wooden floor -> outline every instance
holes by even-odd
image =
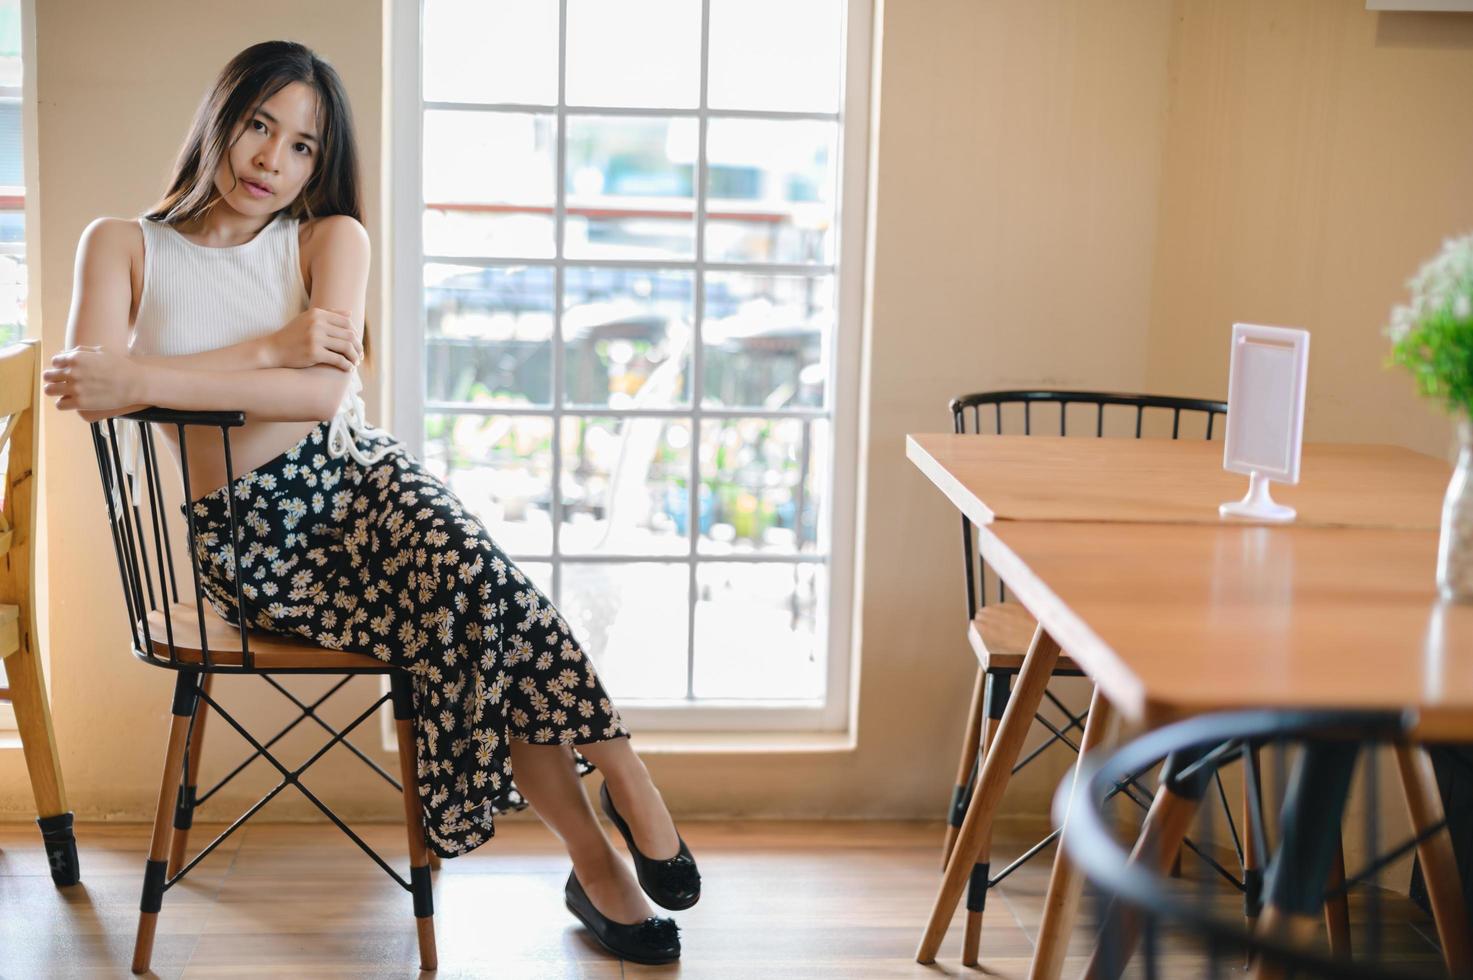
[[[440,960],[439,978],[614,978],[658,975],[705,978],[845,978],[980,976],[1024,977],[1039,921],[1051,850],[1008,880],[990,901],[983,936],[983,971],[960,967],[961,915],[957,917],[935,966],[920,966],[912,959],[937,888],[941,824],[877,822],[681,822],[682,832],[701,862],[705,894],[696,908],[676,914],[685,950],[680,964],[656,968],[621,962],[605,953],[562,905],[562,888],[570,865],[555,839],[537,821],[502,819],[495,840],[437,872],[435,891]],[[152,974],[161,977],[409,977],[418,975],[410,898],[329,824],[248,824],[164,897]],[[78,829],[84,884],[60,891],[50,881],[34,824],[0,824],[0,979],[127,977],[149,828],[139,824],[81,824]],[[1388,959],[1431,965],[1437,961],[1428,923],[1404,897],[1383,893],[1392,921],[1383,946]],[[1205,961],[1181,943],[1168,941],[1162,976],[1206,976]],[[354,828],[402,868],[403,830],[394,824]],[[1027,845],[1014,835],[994,846],[995,869]],[[1078,975],[1090,942],[1076,934],[1065,976]],[[207,842],[220,828],[198,823],[193,840]],[[1224,909],[1238,908],[1238,897],[1223,889]]]

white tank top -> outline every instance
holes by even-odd
[[[140,217],[139,223],[144,239],[143,284],[130,347],[132,354],[179,356],[227,347],[274,332],[308,307],[309,298],[301,277],[297,220],[278,213],[252,240],[235,246],[210,247],[191,242],[170,225]],[[355,365],[342,402],[329,427],[328,451],[331,456],[350,456],[364,466],[379,461],[388,446],[367,455],[357,446],[354,434],[373,428],[366,422],[361,378]],[[136,500],[141,448],[135,423],[120,420],[120,449]]]

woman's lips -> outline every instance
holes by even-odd
[[[242,179],[241,183],[253,197],[259,198],[270,197],[272,192],[269,189],[262,185],[246,179]]]

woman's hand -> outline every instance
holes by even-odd
[[[295,317],[279,330],[265,338],[270,366],[290,368],[307,368],[319,364],[326,364],[349,372],[363,359],[363,349],[348,315],[342,311],[312,307]]]
[[[51,359],[52,367],[42,372],[43,394],[57,397],[56,407],[63,410],[104,411],[127,407],[143,401],[143,369],[126,355],[98,346],[76,346],[63,351]]]

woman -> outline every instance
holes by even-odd
[[[227,489],[222,446],[212,439],[189,446],[187,473],[210,602],[235,622],[235,575],[240,572],[250,620],[258,627],[306,636],[324,646],[365,651],[409,669],[414,682],[418,762],[430,845],[445,858],[468,852],[494,835],[493,814],[531,806],[565,843],[574,864],[565,890],[569,907],[610,951],[643,962],[667,962],[680,956],[674,920],[654,916],[640,889],[668,909],[689,908],[699,896],[699,873],[590,662],[549,600],[506,558],[474,515],[390,434],[364,423],[357,366],[367,351],[363,322],[370,254],[364,227],[353,124],[341,81],[333,68],[299,43],[267,42],[248,48],[227,64],[196,115],[162,201],[139,220],[100,219],[89,225],[79,245],[66,349],[43,374],[44,393],[90,422],[152,405],[182,410],[244,410],[249,421],[232,436],[233,462],[245,474]],[[605,837],[578,780],[596,767],[604,771],[601,802],[635,856],[638,882]],[[224,531],[228,491],[243,516],[239,560]],[[176,455],[177,438],[160,429]]]

